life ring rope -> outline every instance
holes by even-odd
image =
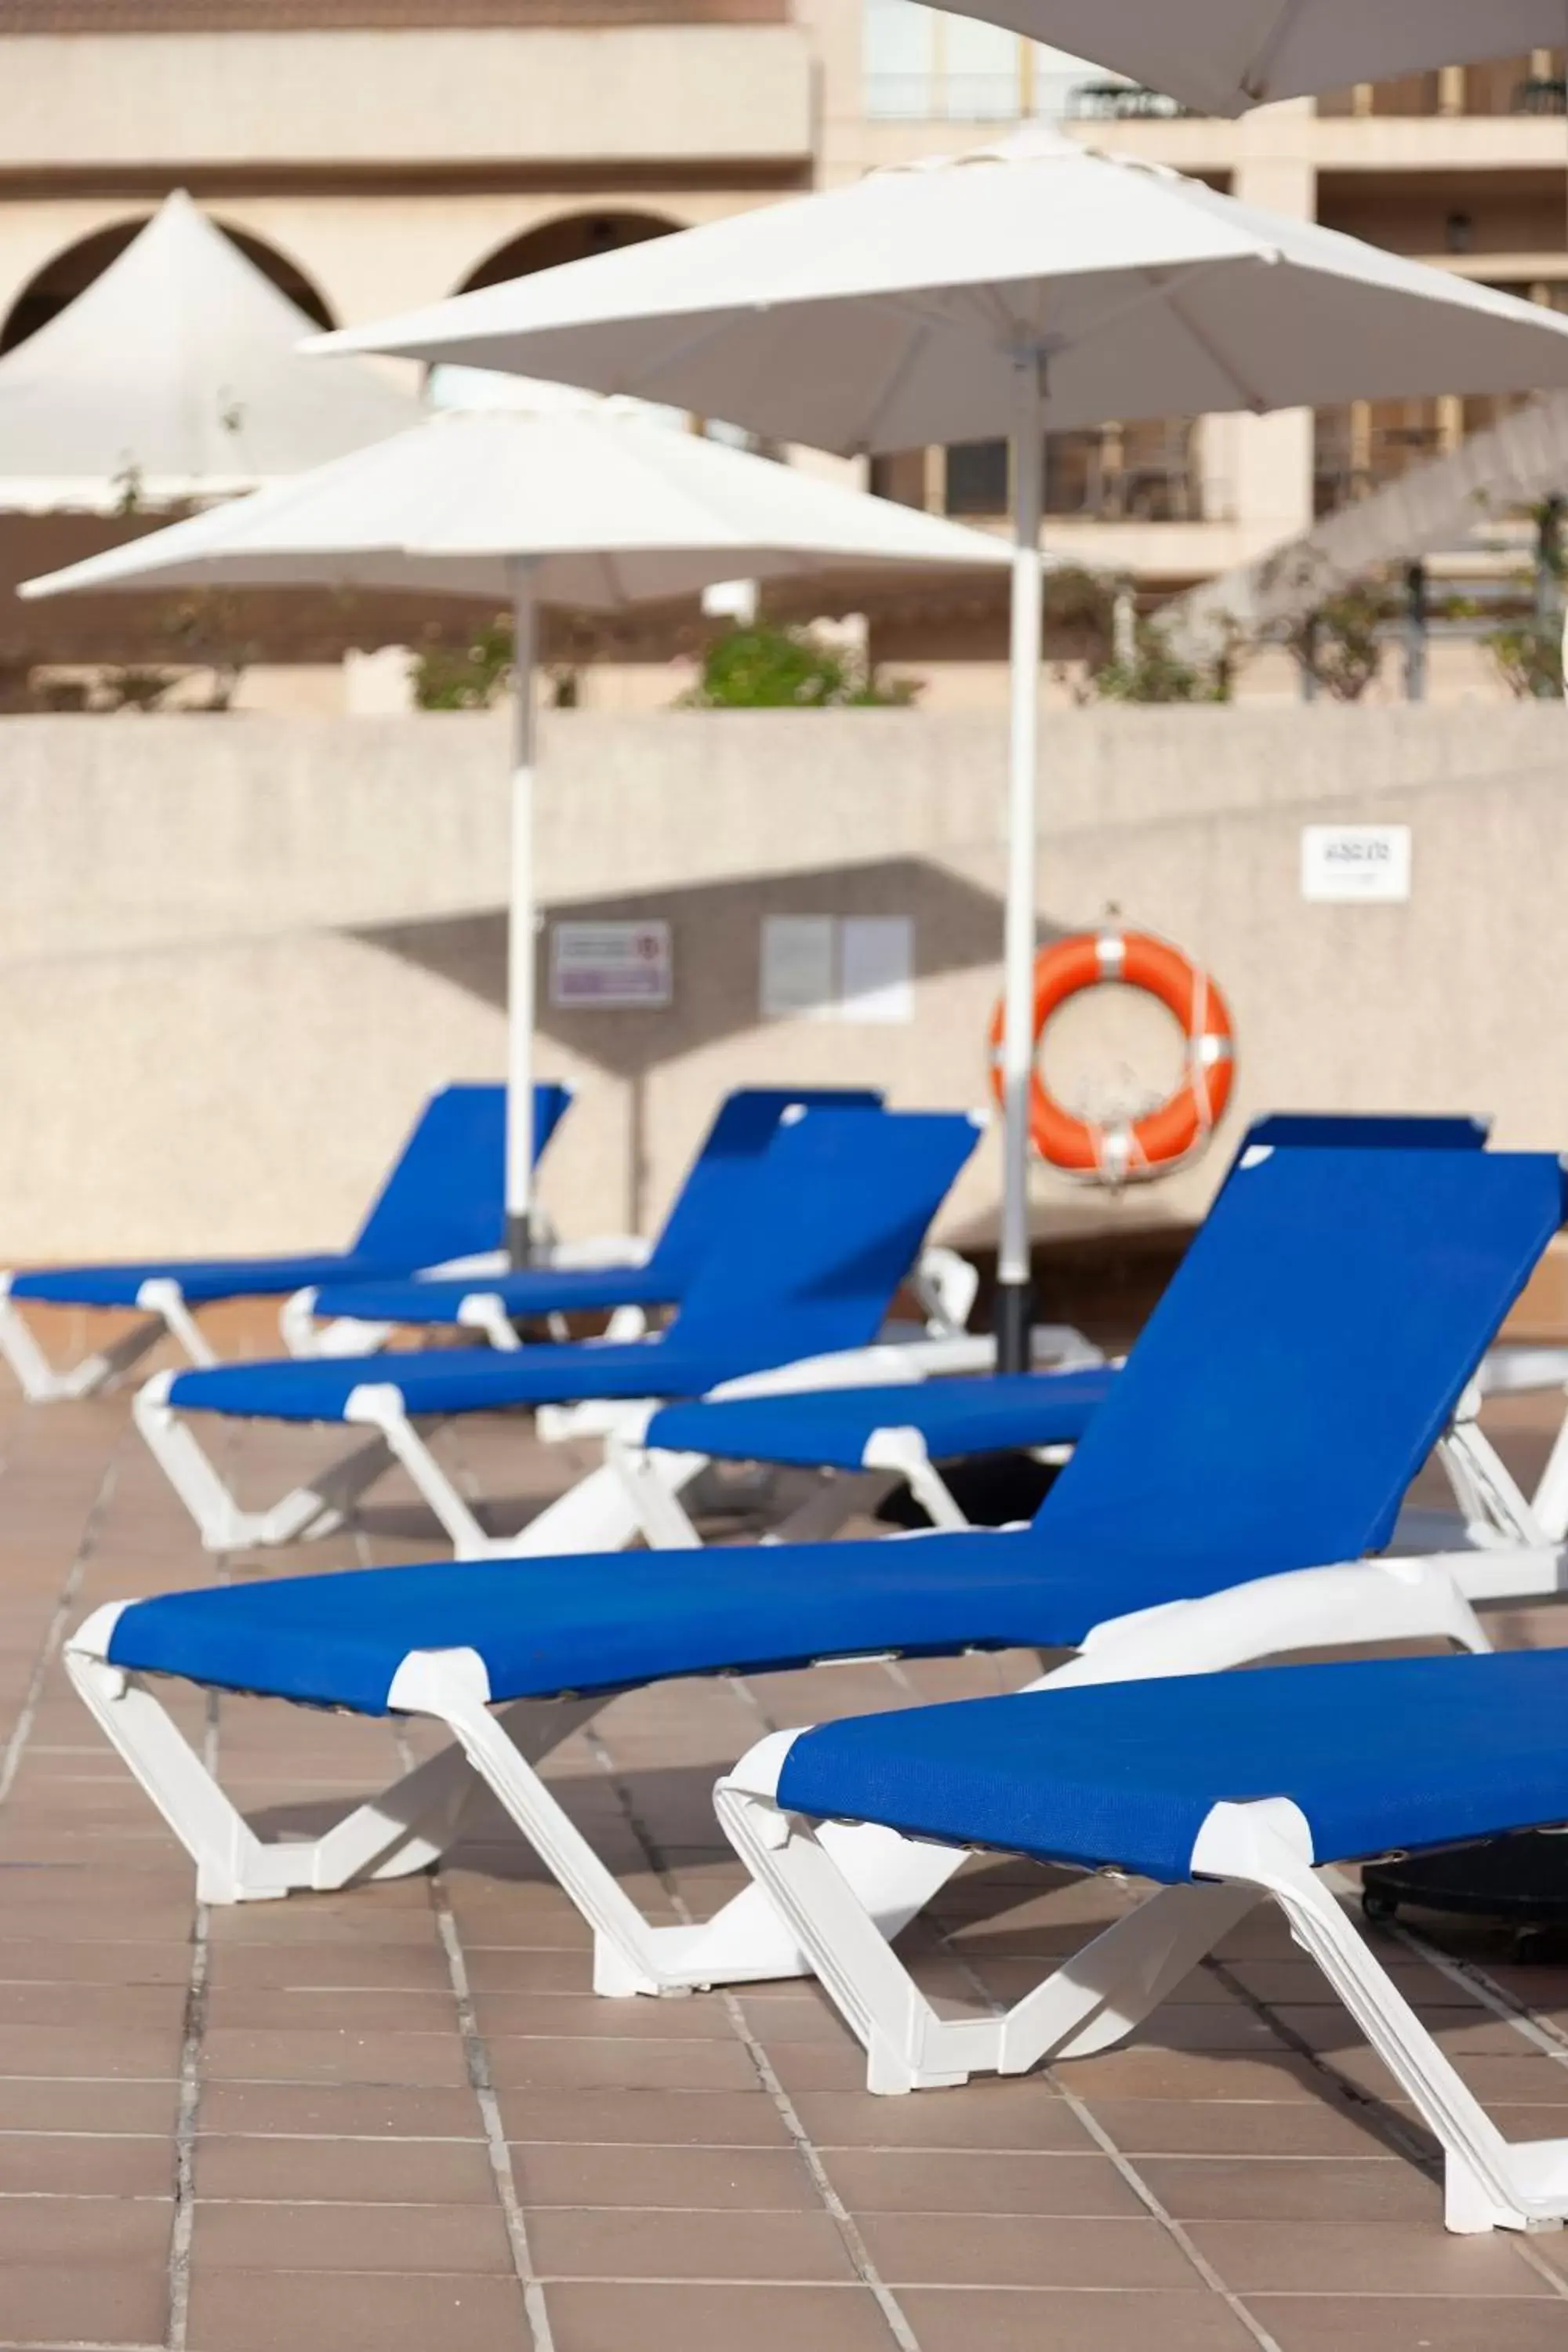
[[[1097,1122],[1074,1116],[1050,1094],[1036,1064],[1030,1076],[1029,1135],[1037,1155],[1062,1171],[1114,1186],[1158,1178],[1204,1149],[1228,1106],[1236,1068],[1234,1034],[1225,997],[1211,977],[1173,945],[1151,934],[1107,928],[1058,940],[1040,951],[1035,961],[1033,1028],[1037,1050],[1053,1014],[1071,997],[1105,983],[1126,984],[1153,995],[1175,1017],[1184,1034],[1184,1076],[1169,1099],[1136,1119]],[[998,1102],[1004,1096],[1001,1054],[1005,1008],[999,1004],[992,1024],[991,1079]]]

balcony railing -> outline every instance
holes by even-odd
[[[1466,439],[1490,427],[1532,397],[1524,394],[1384,404],[1363,404],[1317,412],[1314,467],[1314,508],[1320,518],[1384,488],[1427,461],[1447,455]]]
[[[1563,52],[1544,51],[1536,54],[1410,75],[1325,96],[1317,102],[1320,114],[1331,117],[1409,118],[1560,115],[1568,110],[1568,88]]]
[[[1110,523],[1187,523],[1205,520],[1204,480],[1196,462],[1193,427],[1180,422],[1169,427],[1142,427],[1123,433],[1115,429],[1051,436],[1047,444],[1046,510],[1051,515]]]
[[[1156,91],[1115,79],[1086,80],[1080,75],[1025,72],[1021,67],[1008,72],[972,73],[932,68],[906,73],[868,70],[863,83],[866,112],[873,120],[993,121],[1034,119],[1103,121],[1181,119],[1193,110]]]
[[[1204,479],[1196,460],[1194,429],[1186,420],[1048,436],[1046,450],[1045,509],[1049,516],[1108,523],[1193,522],[1206,520]],[[1010,492],[1008,445],[999,440],[949,446],[939,476],[945,512],[955,519],[1000,519],[1008,512]],[[899,478],[890,469],[882,478],[889,485],[900,478],[912,489],[916,478],[911,469]]]
[[[1109,81],[1074,84],[1068,91],[1062,111],[1068,120],[1112,121],[1192,119],[1195,110],[1158,91],[1132,84]]]

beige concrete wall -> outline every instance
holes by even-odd
[[[206,34],[7,39],[0,89],[0,150],[8,171],[210,170],[249,163],[330,165],[334,171],[374,165],[551,163],[805,160],[812,147],[810,58],[804,41],[786,25],[482,28]]]
[[[425,1089],[500,1069],[506,730],[491,719],[0,719],[0,1263],[71,1254],[302,1245],[342,1234]],[[1288,709],[1052,712],[1045,733],[1039,907],[1047,929],[1092,923],[1110,902],[1203,958],[1231,1000],[1241,1049],[1237,1118],[1259,1107],[1467,1108],[1496,1113],[1505,1141],[1549,1147],[1568,1140],[1568,939],[1560,907],[1568,845],[1568,740],[1560,710],[1532,707],[1494,711]],[[542,887],[558,911],[668,917],[675,930],[676,1003],[668,1013],[546,1014],[541,1064],[582,1089],[545,1188],[563,1226],[576,1233],[657,1213],[716,1094],[739,1078],[879,1080],[900,1102],[973,1103],[984,1089],[984,1037],[997,981],[1004,730],[979,714],[575,714],[548,722],[538,824]],[[759,919],[763,913],[910,913],[917,924],[917,1017],[910,1026],[758,1021]],[[1408,907],[1309,907],[1298,890],[1302,823],[1373,818],[1415,825],[1415,894]],[[1050,1068],[1064,1088],[1157,1081],[1173,1063],[1170,1037],[1105,992],[1053,1036]],[[1193,1215],[1225,1156],[1218,1146],[1198,1171],[1109,1208],[1043,1174],[1036,1186],[1041,1226]],[[954,1206],[952,1233],[982,1230],[994,1203],[994,1148],[986,1145]]]

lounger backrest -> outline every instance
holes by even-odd
[[[1555,1158],[1453,1150],[1277,1149],[1254,1151],[1225,1188],[1088,1432],[1035,1521],[1054,1559],[1229,1563],[1241,1577],[1361,1556],[1387,1543],[1405,1492],[1448,1421],[1473,1371],[1564,1213],[1564,1172]]]
[[[1278,1112],[1258,1118],[1248,1130],[1238,1159],[1254,1144],[1442,1150],[1483,1150],[1488,1140],[1489,1122],[1468,1115],[1452,1115]]]
[[[725,1097],[673,1202],[652,1254],[652,1265],[671,1278],[673,1296],[679,1296],[689,1285],[701,1258],[716,1238],[721,1220],[748,1213],[746,1203],[750,1180],[790,1106],[879,1109],[882,1095],[872,1089],[799,1088],[740,1088]]]
[[[505,1234],[504,1193],[506,1088],[497,1085],[453,1085],[430,1097],[353,1244],[355,1252],[394,1266],[428,1265],[502,1246]],[[534,1087],[534,1154],[537,1162],[570,1102],[570,1089],[552,1083]]]
[[[815,1109],[782,1124],[760,1165],[744,1219],[730,1221],[701,1265],[668,1336],[672,1349],[698,1349],[757,1368],[864,1345],[876,1337],[900,1284],[911,1267],[933,1214],[977,1143],[980,1129],[970,1115],[834,1109]]]

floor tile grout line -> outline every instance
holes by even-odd
[[[172,2219],[168,2263],[168,2352],[185,2352],[188,2336],[192,2252],[195,2215],[195,2163],[210,1966],[211,1907],[197,1896],[193,1914],[190,1964],[180,2060],[179,2094],[174,2129],[174,2208]],[[201,1760],[207,1772],[217,1777],[220,1723],[218,1695],[207,1694]]]
[[[534,2352],[554,2352],[554,2339],[542,2282],[533,2262],[527,2221],[495,2089],[487,2042],[479,2027],[460,1932],[450,1901],[442,1867],[438,1863],[426,1880],[431,1909],[447,1969],[469,2085],[476,2100],[492,2177],[506,2231],[515,2279],[521,2292]],[[415,1755],[405,1732],[394,1734],[402,1769],[412,1769]]]
[[[733,1991],[726,1987],[715,1989],[735,2033],[748,2053],[761,2083],[785,2127],[827,2214],[833,2221],[860,2284],[872,2294],[899,2352],[921,2352],[919,2339],[895,2293],[882,2279],[858,2226],[838,2193],[795,2104],[778,2076]],[[650,1867],[685,1923],[692,1924],[689,1906],[640,1814],[596,1725],[589,1725],[581,1736],[615,1790],[625,1819]],[[747,1689],[744,1695],[761,1715],[753,1695]]]
[[[433,1912],[448,1964],[470,2083],[479,2107],[490,2166],[505,2223],[513,2266],[535,2352],[553,2352],[553,2336],[542,2284],[533,2263],[527,2223],[491,2074],[488,2051],[474,2011],[459,1932],[438,1870],[432,1874],[430,1890]]]
[[[1262,2352],[1282,2352],[1278,2342],[1197,2247],[1187,2230],[1169,2210],[1092,2111],[1053,2066],[1046,2066],[1042,2074],[1153,2220],[1159,2224],[1200,2279],[1225,2304]],[[969,1958],[955,1948],[944,1933],[942,1941],[979,1997],[995,2014],[1005,2006],[989,1994]]]
[[[1515,2000],[1478,1964],[1448,1954],[1398,1920],[1378,1921],[1380,1932],[1398,1941],[1445,1979],[1465,1991],[1539,2053],[1559,2065],[1568,2067],[1568,2032],[1537,2018],[1524,2005]],[[1355,1895],[1354,1884],[1343,1874],[1331,1867],[1320,1874],[1335,1894],[1342,1897]]]
[[[1419,1934],[1396,1921],[1380,1922],[1384,1931],[1426,1962],[1447,1981],[1470,1993],[1479,2005],[1514,2031],[1536,2053],[1561,2066],[1568,2066],[1568,2038],[1548,2028],[1508,1997],[1482,1969],[1447,1955]],[[1568,2280],[1535,2252],[1525,2234],[1510,2231],[1508,2234],[1514,2254],[1534,2273],[1549,2283],[1557,2296],[1568,2302]],[[1353,1892],[1353,1883],[1344,1874],[1330,1866],[1321,1873],[1324,1883],[1342,1899]]]
[[[1441,2187],[1441,2168],[1434,2162],[1428,2143],[1387,2100],[1344,2074],[1326,2053],[1313,2047],[1307,2038],[1283,2021],[1262,1997],[1251,1993],[1226,1961],[1211,1954],[1201,1964],[1239,2003],[1265,2021],[1289,2052],[1321,2078],[1334,2094],[1372,2126],[1398,2158],[1419,2168]]]
[[[86,1565],[93,1551],[97,1532],[112,1497],[119,1475],[118,1456],[123,1435],[114,1447],[83,1520],[81,1534],[63,1580],[57,1601],[44,1635],[18,1717],[0,1759],[0,1805],[8,1799],[38,1714],[48,1673],[60,1648],[85,1578]]]

